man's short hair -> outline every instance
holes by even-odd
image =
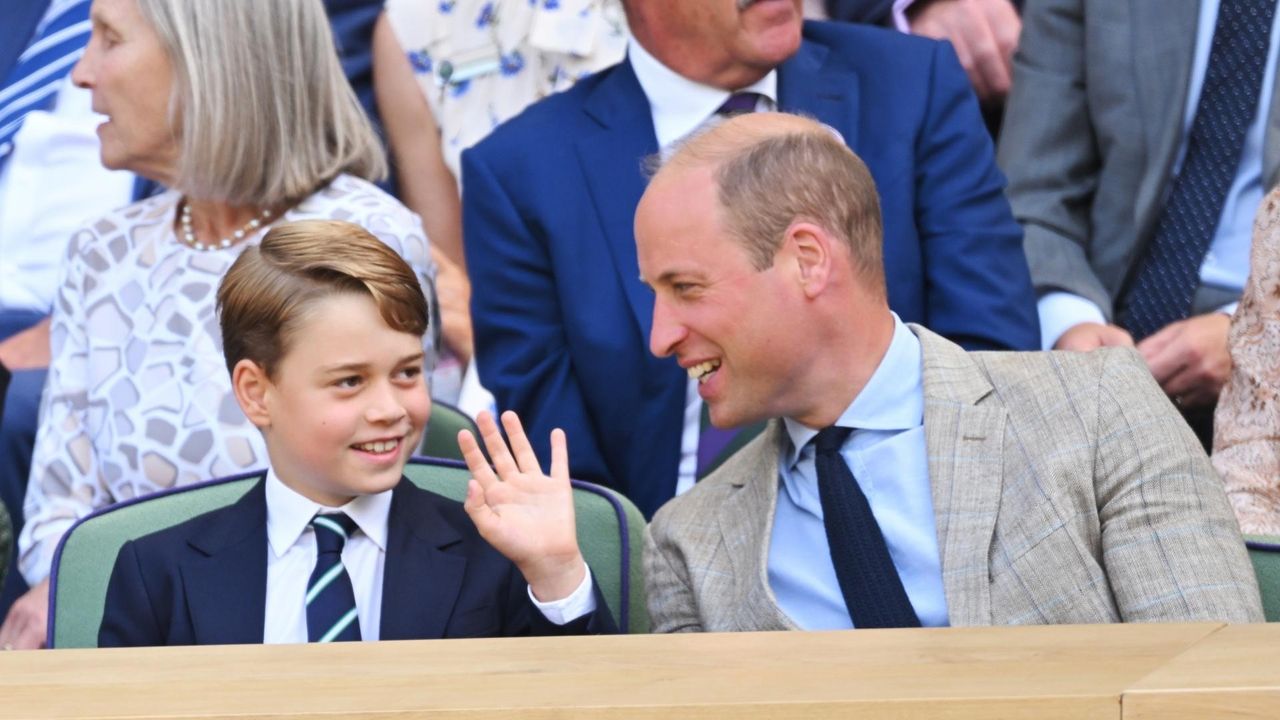
[[[734,117],[686,140],[667,161],[668,165],[713,165],[718,197],[730,233],[744,246],[757,270],[770,268],[788,228],[798,220],[810,221],[846,242],[855,267],[873,287],[884,293],[883,230],[877,188],[864,162],[846,146],[837,131],[810,118],[782,113],[754,113]]]
[[[371,297],[385,323],[394,330],[424,336],[429,326],[428,304],[414,271],[397,253],[365,229],[349,222],[330,220],[309,220],[281,224],[271,229],[257,246],[249,246],[235,261],[220,284],[217,297],[225,360],[230,372],[241,359],[251,359],[271,377],[287,350],[292,334],[317,300],[340,293],[359,293]]]
[[[180,146],[177,186],[192,196],[240,205],[267,207],[301,199],[342,172],[376,181],[386,176],[385,151],[341,67],[325,8],[320,0],[139,0],[139,9],[154,28],[174,65],[174,87],[169,109]]]

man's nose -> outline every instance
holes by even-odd
[[[684,340],[688,333],[686,328],[676,317],[666,302],[660,298],[655,300],[650,337],[650,350],[656,357],[665,357],[673,354],[677,345]]]

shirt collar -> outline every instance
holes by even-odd
[[[316,513],[343,511],[356,523],[360,530],[385,553],[390,506],[393,490],[388,490],[375,494],[358,496],[340,508],[329,508],[306,498],[284,484],[275,473],[273,468],[268,468],[265,484],[267,510],[267,529],[269,544],[275,557],[280,558],[298,541]]]
[[[645,49],[632,36],[628,42],[628,57],[641,87],[649,101],[657,140],[660,148],[664,148],[684,137],[704,123],[734,93],[688,79],[667,67]],[[766,76],[755,83],[739,90],[739,92],[754,92],[764,96],[772,108],[777,106],[777,71],[772,69]]]
[[[894,313],[894,332],[888,349],[868,382],[834,424],[838,426],[862,430],[899,431],[921,426],[923,419],[923,380],[921,347],[918,339]],[[783,422],[791,443],[787,457],[787,468],[794,468],[804,447],[818,432],[790,418],[784,418]]]

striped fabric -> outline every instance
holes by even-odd
[[[84,51],[90,35],[89,0],[73,0],[63,3],[44,24],[34,41],[19,57],[0,90],[0,164],[12,153],[12,142],[28,113],[49,107],[60,85]]]
[[[360,641],[361,635],[351,579],[342,563],[341,553],[346,541],[357,527],[354,521],[344,513],[327,515],[316,515],[311,523],[316,538],[317,556],[315,568],[309,580],[305,598],[309,642]]]

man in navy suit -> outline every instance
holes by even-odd
[[[699,436],[706,436],[693,380],[672,359],[652,357],[647,348],[653,294],[639,279],[632,226],[634,211],[646,185],[642,161],[700,126],[743,91],[755,108],[808,113],[838,131],[870,168],[881,194],[885,229],[885,266],[891,308],[905,321],[920,323],[970,349],[1032,349],[1039,343],[1033,296],[1019,232],[1002,192],[1004,184],[968,81],[949,45],[875,28],[801,21],[801,0],[634,0],[625,4],[634,39],[625,61],[531,107],[463,156],[465,250],[474,287],[473,316],[481,381],[495,394],[500,407],[517,411],[539,440],[556,427],[565,428],[573,453],[573,476],[617,487],[649,515],[696,477]],[[805,353],[810,349],[778,347],[779,353]],[[538,444],[539,457],[548,457],[548,445]]]
[[[493,467],[469,431],[458,439],[473,477],[463,505],[418,489],[401,472],[418,444],[431,405],[425,382],[423,338],[428,326],[428,302],[410,266],[364,228],[341,221],[304,221],[280,225],[242,253],[223,278],[217,300],[226,358],[236,399],[247,418],[262,431],[271,463],[261,480],[236,503],[123,545],[108,586],[99,638],[101,646],[133,646],[471,637],[608,632],[617,630],[578,548],[564,434],[554,433],[550,476],[544,475],[517,418],[509,413],[502,417],[510,447],[487,412],[477,418]]]

